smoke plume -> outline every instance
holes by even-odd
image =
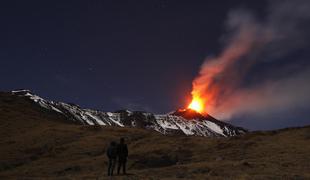
[[[228,16],[225,26],[227,32],[221,39],[224,45],[223,52],[214,57],[208,57],[202,65],[199,75],[194,79],[193,84],[192,96],[204,99],[206,107],[206,112],[220,119],[227,119],[245,113],[266,113],[276,111],[285,111],[292,107],[304,107],[310,105],[310,61],[309,57],[310,47],[310,1],[306,0],[287,0],[285,1],[270,1],[268,9],[265,16],[258,18],[252,13],[245,9],[239,9],[231,11]]]

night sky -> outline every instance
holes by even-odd
[[[29,89],[42,97],[51,100],[76,103],[83,107],[109,111],[127,108],[134,110],[144,110],[156,113],[166,113],[187,106],[191,98],[192,82],[199,72],[201,64],[205,61],[206,57],[219,54],[223,49],[223,36],[226,32],[225,22],[230,11],[240,8],[250,10],[258,20],[264,20],[268,13],[268,2],[262,1],[237,0],[233,1],[206,1],[154,0],[148,1],[134,0],[52,1],[11,1],[1,1],[0,6],[0,91],[7,91],[18,89]],[[252,129],[270,129],[310,124],[308,103],[304,103],[300,108],[293,108],[285,114],[279,111],[263,116],[252,116],[246,113],[232,119],[230,123]],[[256,78],[246,79],[248,85],[257,80],[262,72],[271,76],[265,68],[266,64],[259,64],[259,67],[254,67],[252,72]],[[287,62],[296,53],[300,56],[308,58],[310,51],[309,46],[302,47],[285,56]],[[304,67],[309,67],[304,58],[302,62]]]

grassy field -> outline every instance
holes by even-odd
[[[227,138],[216,138],[173,136],[164,136],[152,131],[130,128],[104,127],[94,127],[70,124],[61,116],[47,112],[26,99],[4,93],[0,93],[0,175],[0,179],[107,179],[107,159],[105,155],[105,151],[109,142],[113,140],[117,141],[121,137],[125,137],[129,148],[128,170],[129,176],[116,176],[111,179],[310,179],[310,127],[284,129],[276,131],[260,132],[252,132],[242,136]]]

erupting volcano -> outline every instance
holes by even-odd
[[[194,97],[188,107],[188,108],[196,111],[200,113],[204,113],[204,104],[202,99],[198,97]]]
[[[17,90],[15,91],[0,94],[0,104],[3,98],[7,97],[27,100],[30,104],[37,108],[41,108],[42,112],[51,113],[62,118],[68,122],[73,122],[78,124],[102,126],[130,127],[154,130],[163,134],[181,134],[198,136],[221,137],[235,136],[236,135],[246,133],[245,129],[237,127],[231,125],[217,120],[206,113],[202,114],[194,109],[186,108],[188,109],[181,109],[165,114],[154,114],[150,112],[140,111],[133,111],[126,109],[120,110],[113,112],[106,112],[95,110],[82,108],[78,105],[61,102],[50,101],[42,98],[28,90]],[[197,108],[197,110],[202,110],[201,101],[196,101],[193,104],[193,108]]]

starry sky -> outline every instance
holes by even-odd
[[[126,108],[134,110],[144,110],[159,113],[166,113],[187,106],[191,96],[192,82],[198,73],[207,56],[220,53],[223,49],[222,38],[225,33],[225,22],[230,11],[240,8],[249,10],[259,19],[266,19],[268,1],[228,0],[213,1],[201,0],[193,1],[181,0],[153,0],[149,1],[137,0],[103,0],[81,1],[77,0],[45,1],[0,1],[0,91],[7,91],[18,89],[29,89],[35,93],[47,99],[78,104],[82,107],[110,111]],[[258,117],[252,118],[246,114],[231,120],[232,124],[243,126],[250,129],[271,129],[309,124],[309,108],[305,107],[289,113],[298,116],[299,120],[273,113],[269,117],[282,119],[271,124],[269,120],[260,121]],[[304,54],[308,57],[307,51],[303,50]],[[252,71],[258,73],[262,69]]]

